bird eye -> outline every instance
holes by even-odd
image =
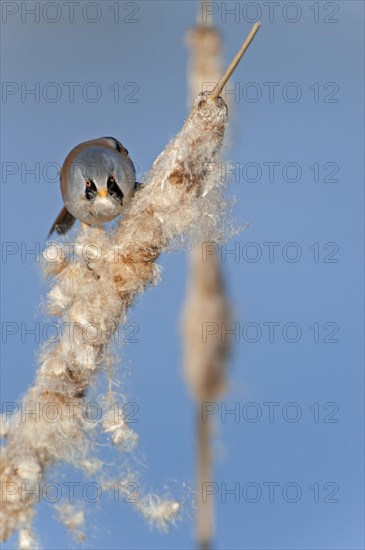
[[[92,184],[90,180],[88,179],[84,181],[86,182],[85,183],[86,187],[91,187]]]

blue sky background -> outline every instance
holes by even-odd
[[[270,19],[267,2],[208,3],[217,11],[215,22],[223,34],[225,64],[232,58],[261,9],[262,28],[228,86],[237,91],[227,158],[241,168],[236,180],[231,182],[229,194],[236,197],[235,215],[241,223],[250,222],[249,228],[227,245],[225,251],[235,249],[240,256],[223,255],[228,287],[241,335],[234,345],[230,369],[230,388],[224,399],[227,410],[238,406],[242,414],[239,421],[216,414],[217,535],[215,549],[363,549],[363,423],[364,401],[363,368],[363,181],[364,3],[360,2],[280,2]],[[184,34],[197,18],[195,1],[119,2],[119,23],[113,20],[116,2],[81,3],[71,24],[65,3],[41,2],[39,21],[21,11],[21,2],[3,2],[1,64],[3,87],[2,104],[2,240],[20,249],[2,259],[2,402],[18,401],[33,381],[39,344],[32,335],[6,335],[10,322],[27,327],[47,321],[41,309],[47,291],[33,254],[22,258],[21,251],[44,245],[45,236],[62,204],[56,173],[48,163],[60,165],[71,148],[82,141],[105,135],[116,136],[129,150],[141,180],[165,144],[180,129],[187,113],[186,67],[188,55],[183,43]],[[137,402],[142,478],[146,486],[158,490],[167,485],[172,493],[190,499],[189,487],[194,487],[194,407],[183,381],[180,366],[179,316],[186,285],[186,254],[182,252],[162,256],[163,280],[160,286],[149,291],[135,304],[129,319],[138,326],[137,342],[119,347],[120,372],[129,400]],[[195,548],[193,513],[189,508],[176,528],[166,535],[151,529],[127,503],[116,504],[104,495],[98,505],[88,505],[88,534],[84,548],[122,549]],[[53,509],[46,503],[39,507],[35,526],[44,549],[71,548],[76,544],[55,518]],[[224,503],[224,487],[244,489],[249,482],[263,491],[256,503],[229,495]],[[303,492],[297,503],[290,503],[282,496],[283,485],[294,482]],[[20,91],[39,82],[39,102]],[[28,169],[40,163],[40,176],[22,175],[21,164]],[[279,483],[273,502],[269,502],[267,482]],[[267,402],[278,402],[273,423],[269,421]],[[303,414],[297,423],[287,419],[296,410],[286,404],[291,403]],[[74,102],[70,102],[66,82],[76,82]],[[269,322],[278,323],[273,343],[269,341]],[[295,344],[284,339],[293,339],[293,327],[300,327],[301,336]],[[270,182],[267,163],[279,163]],[[324,502],[338,485],[337,502]],[[255,423],[246,419],[261,410],[263,416]],[[319,503],[314,501],[313,484],[319,483]],[[276,242],[273,262],[269,257],[269,242]],[[78,475],[67,471],[62,479],[79,479]],[[4,545],[5,550],[16,547],[14,538]],[[269,98],[269,83],[275,83],[274,97]],[[116,82],[120,89],[120,102],[115,101]],[[301,256],[297,262],[289,261],[297,250]],[[224,8],[237,10],[235,15],[224,14]],[[263,331],[256,344],[254,330]],[[52,102],[56,90],[61,93],[58,101]],[[101,97],[92,103],[96,89]]]

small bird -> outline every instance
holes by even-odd
[[[54,231],[64,235],[72,226],[77,218],[84,223],[92,225],[98,225],[112,220],[120,214],[133,195],[139,185],[136,181],[135,167],[129,156],[127,149],[116,139],[112,137],[103,137],[78,144],[67,156],[61,169],[60,178],[60,183],[64,206],[49,231],[48,238]]]

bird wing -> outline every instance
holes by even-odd
[[[53,224],[48,234],[48,239],[54,231],[58,232],[61,235],[67,233],[74,223],[76,219],[73,215],[69,213],[67,209],[63,207]]]

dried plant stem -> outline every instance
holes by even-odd
[[[75,243],[75,257],[72,261],[63,254],[58,254],[57,260],[46,262],[46,269],[55,279],[48,298],[48,312],[59,317],[59,322],[68,323],[75,329],[71,340],[64,331],[58,343],[50,347],[42,354],[35,384],[26,395],[23,401],[29,411],[39,407],[43,410],[52,403],[62,415],[56,423],[47,421],[47,416],[42,415],[36,420],[32,414],[25,418],[14,416],[11,424],[6,426],[7,444],[3,450],[1,466],[2,498],[2,540],[8,538],[15,530],[23,528],[30,530],[36,500],[31,493],[35,486],[43,483],[48,468],[59,461],[67,461],[80,466],[92,444],[89,440],[89,427],[83,418],[86,394],[98,372],[113,360],[109,346],[118,324],[124,320],[135,296],[149,285],[157,282],[159,272],[155,262],[160,253],[166,249],[173,239],[191,230],[200,215],[199,200],[209,177],[209,163],[214,161],[222,143],[227,120],[227,110],[222,98],[213,103],[200,95],[181,131],[155,162],[143,189],[136,196],[116,232],[110,236],[102,229],[82,227]],[[162,525],[173,519],[179,509],[178,502],[166,507],[158,501],[147,515]],[[133,440],[127,424],[121,434],[122,422],[111,425],[107,421],[106,430],[110,436],[113,431],[115,443]],[[97,335],[92,343],[84,334],[90,326],[96,328]],[[88,257],[84,250],[91,245],[98,251],[97,259]],[[49,248],[45,255],[54,258]]]
[[[254,37],[258,31],[261,25],[261,22],[256,22],[253,26],[249,34],[234,58],[227,69],[225,73],[214,89],[211,93],[210,98],[213,100],[219,96],[223,89],[225,85],[234,71],[241,59],[251,43]]]
[[[62,415],[55,424],[44,414],[35,419],[35,415],[14,415],[10,424],[4,425],[7,444],[2,450],[1,472],[2,496],[1,539],[6,540],[15,530],[21,530],[22,536],[21,548],[26,548],[31,531],[35,503],[34,486],[44,483],[49,468],[57,462],[66,461],[90,471],[90,454],[93,450],[93,440],[90,435],[90,425],[83,417],[86,396],[98,373],[112,363],[111,340],[119,324],[124,321],[134,298],[149,285],[158,283],[159,273],[156,259],[173,241],[190,232],[204,220],[209,226],[219,213],[222,204],[202,200],[206,186],[219,188],[220,182],[212,179],[209,168],[216,160],[221,148],[227,122],[227,106],[221,98],[207,101],[207,94],[199,94],[182,129],[156,160],[142,190],[137,193],[116,231],[108,233],[101,228],[82,226],[70,255],[59,245],[51,244],[45,252],[45,272],[54,279],[48,295],[48,312],[74,328],[72,339],[65,330],[57,343],[48,347],[41,356],[34,386],[28,391],[23,400],[28,410],[42,409],[51,404]],[[175,519],[180,507],[176,502],[147,499],[145,506],[138,505],[147,517],[163,527]],[[115,445],[133,443],[135,435],[123,420],[113,423],[107,415],[103,426]],[[90,335],[89,328],[95,328],[94,340]],[[96,253],[93,257],[90,253],[90,245]]]
[[[203,24],[205,25],[209,25],[209,26],[213,24],[213,16],[211,12],[206,12],[206,19],[203,23],[201,17],[203,14],[204,4],[208,4],[206,0],[198,0],[198,7],[196,19],[196,24],[199,25]]]
[[[202,417],[202,402],[197,405],[197,475],[198,485],[197,516],[197,538],[200,550],[209,550],[212,546],[212,542],[214,531],[214,500],[211,498],[203,502],[203,493],[207,483],[211,483],[213,476],[213,472],[211,442],[211,434],[212,428],[210,415],[203,422]]]

